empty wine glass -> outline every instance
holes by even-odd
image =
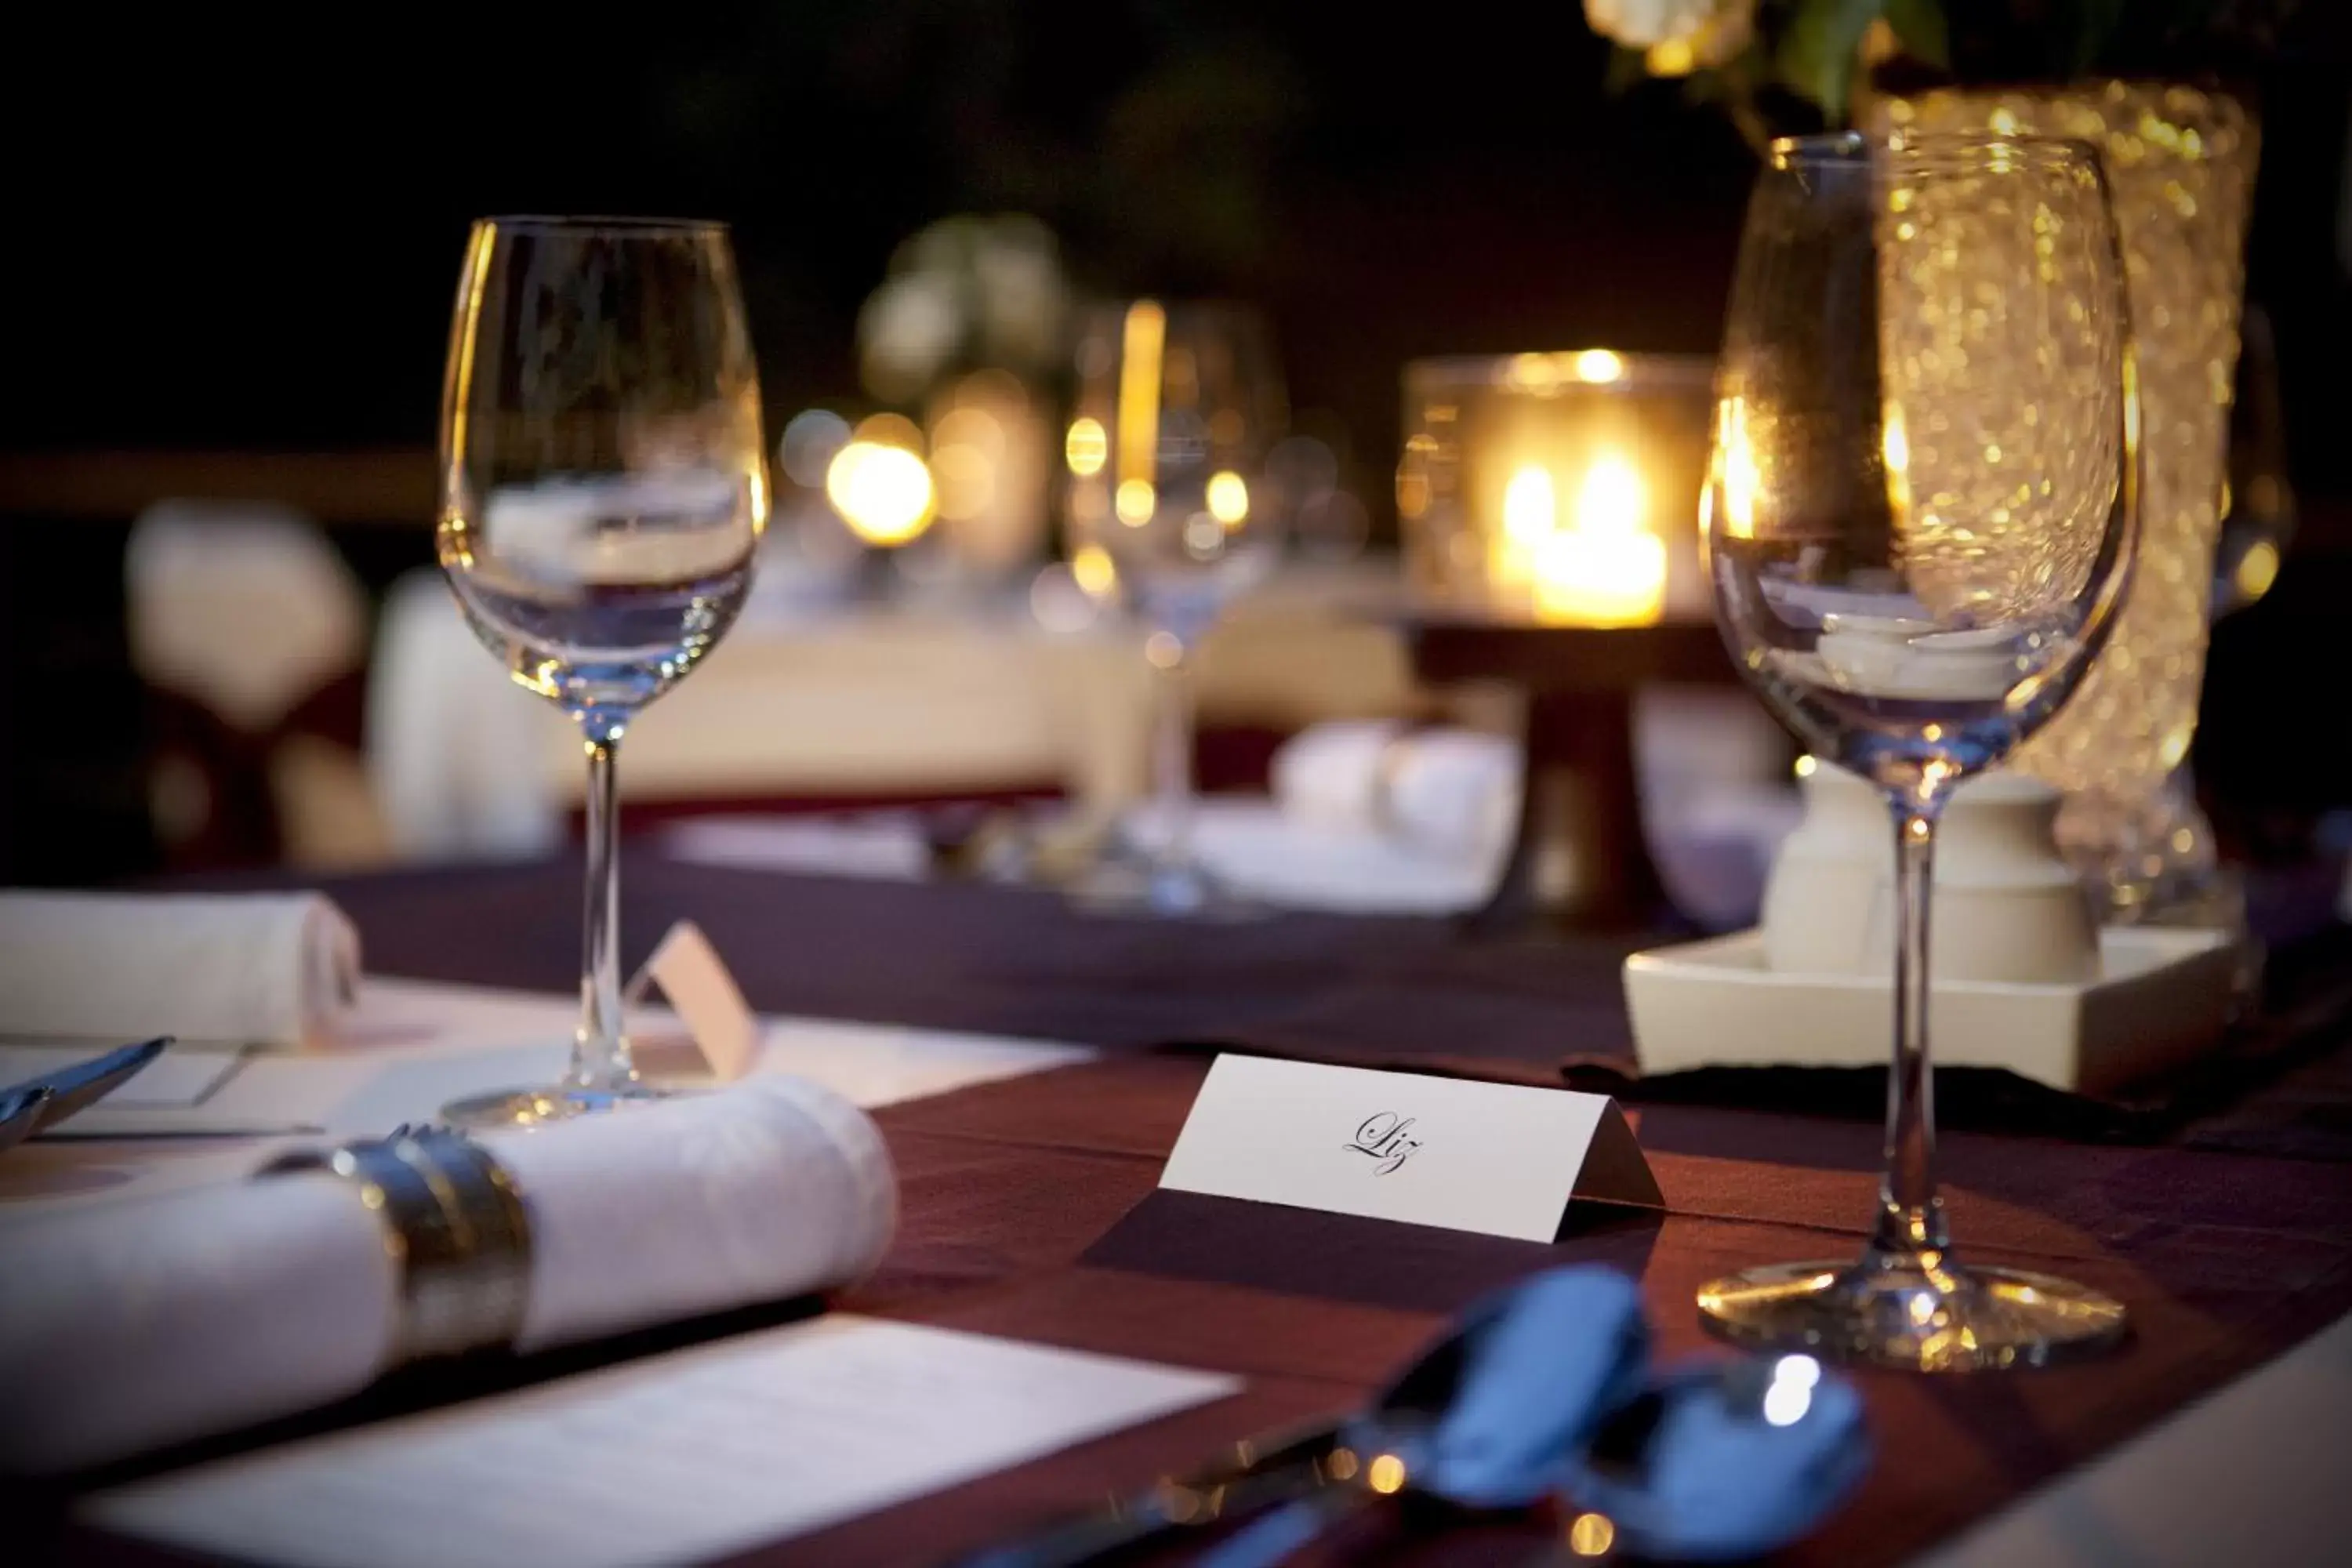
[[[559,1086],[459,1101],[446,1113],[463,1125],[529,1124],[597,1110],[657,1092],[640,1083],[624,1032],[618,954],[615,752],[634,714],[692,669],[731,625],[746,595],[769,502],[757,377],[728,236],[722,225],[688,222],[527,217],[484,219],[473,228],[455,306],[442,410],[438,558],[472,628],[520,684],[559,704],[582,726],[588,765],[583,1013],[569,1072]]]
[[[1281,385],[1264,329],[1255,313],[1236,305],[1139,300],[1093,316],[1080,335],[1078,410],[1068,434],[1071,542],[1080,576],[1108,580],[1148,631],[1143,650],[1159,677],[1151,759],[1154,804],[1150,841],[1138,855],[1108,857],[1072,891],[1087,907],[1184,916],[1234,915],[1248,909],[1203,869],[1193,852],[1193,655],[1230,605],[1269,574],[1280,556],[1283,516],[1261,465],[1285,418]]]
[[[2012,1366],[2112,1343],[2126,1326],[2121,1305],[2069,1280],[1956,1259],[1935,1184],[1927,956],[1932,857],[1937,816],[1957,783],[1999,762],[2064,703],[2112,628],[2135,547],[2138,406],[2119,247],[2098,155],[2087,143],[2018,137],[1917,137],[1884,142],[1840,134],[1776,142],[1752,197],[1729,308],[1705,524],[1710,578],[1727,647],[1766,704],[1810,750],[1877,782],[1889,804],[1897,854],[1895,1035],[1880,1211],[1861,1258],[1754,1268],[1706,1285],[1698,1304],[1714,1329],[1733,1340],[1921,1370]]]

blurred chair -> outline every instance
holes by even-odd
[[[1790,736],[1745,689],[1659,684],[1638,694],[1633,713],[1637,771],[1652,855],[1675,908],[1692,922],[1713,931],[1749,924],[1759,913],[1763,885],[1780,841],[1797,826],[1803,808],[1790,772],[1797,750]]]
[[[124,557],[132,664],[150,690],[152,708],[149,800],[167,863],[179,868],[285,859],[304,866],[365,864],[382,858],[385,841],[360,761],[362,667],[367,643],[368,605],[362,586],[313,521],[298,512],[266,502],[173,500],[152,505],[133,525]]]
[[[551,752],[565,742],[569,729],[555,710],[515,685],[469,633],[439,569],[425,568],[402,576],[386,595],[369,675],[365,736],[367,774],[383,817],[390,851],[403,860],[527,857],[545,851],[561,837],[563,823],[550,765]]]

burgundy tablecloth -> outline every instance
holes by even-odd
[[[734,968],[750,1002],[765,1010],[1001,1033],[1119,1048],[1244,1040],[1260,1048],[1517,1076],[1550,1084],[1571,1056],[1632,1057],[1617,973],[1632,940],[1465,943],[1444,921],[1297,915],[1232,924],[1087,918],[1051,892],[966,883],[916,885],[716,869],[642,855],[624,869],[625,961],[634,964],[675,919],[695,919]],[[579,968],[579,870],[576,863],[393,874],[327,883],[362,928],[370,971],[484,984],[572,990]]]
[[[1661,1343],[1671,1353],[1704,1348],[1691,1297],[1704,1280],[1749,1262],[1853,1253],[1874,1207],[1877,1151],[1872,1129],[1728,1110],[1644,1107],[1636,1117],[1667,1203],[1660,1219],[1592,1223],[1550,1248],[1399,1230],[1382,1304],[1379,1270],[1364,1268],[1362,1223],[1296,1215],[1273,1255],[1256,1205],[1193,1206],[1192,1235],[1143,1238],[1111,1267],[1098,1243],[1145,1205],[1203,1068],[1196,1061],[1148,1057],[1113,1060],[910,1104],[882,1114],[908,1195],[903,1237],[881,1274],[844,1301],[851,1308],[1083,1348],[1238,1371],[1253,1380],[1249,1394],[754,1555],[761,1563],[919,1563],[1001,1535],[1055,1510],[1188,1466],[1224,1440],[1360,1399],[1438,1326],[1447,1307],[1499,1279],[1559,1261],[1597,1261],[1638,1270]],[[1861,1373],[1883,1456],[1864,1493],[1789,1562],[1850,1566],[1895,1562],[2017,1498],[2352,1310],[2352,1187],[2340,1167],[2173,1149],[2127,1149],[1962,1134],[1944,1147],[1952,1221],[1968,1256],[2065,1273],[2116,1294],[2134,1312],[2135,1339],[2108,1360],[2034,1373],[1948,1380]],[[1494,1531],[1411,1555],[1413,1561],[1519,1561],[1530,1538]]]
[[[1851,1253],[1873,1206],[1877,1131],[1865,1122],[1719,1106],[1644,1105],[1636,1117],[1667,1201],[1663,1216],[1590,1215],[1549,1249],[1200,1202],[1172,1206],[1151,1189],[1203,1068],[1198,1055],[1126,1051],[1101,1062],[901,1106],[881,1115],[905,1186],[904,1231],[880,1274],[844,1300],[850,1309],[1245,1373],[1244,1394],[753,1555],[762,1563],[928,1563],[1193,1461],[1234,1438],[1358,1400],[1476,1289],[1556,1260],[1602,1260],[1639,1272],[1664,1346],[1700,1348],[1691,1294],[1705,1279],[1748,1263]],[[1189,1037],[1556,1082],[1561,1060],[1624,1051],[1615,944],[1468,947],[1436,922],[1298,917],[1231,928],[1078,920],[1045,896],[973,887],[918,888],[707,870],[644,858],[630,866],[625,903],[634,951],[680,915],[705,925],[761,1008],[1013,1033],[1129,1048]],[[1969,1255],[2064,1272],[2117,1294],[2133,1310],[2137,1333],[2120,1353],[2090,1365],[2021,1375],[1946,1380],[1862,1375],[1884,1456],[1864,1494],[1791,1561],[1864,1565],[1892,1562],[2010,1501],[2352,1310],[2352,1186],[2342,1163],[2352,1119],[2352,1054],[2310,1043],[2274,1058],[2271,1077],[2146,1147],[1963,1131],[1945,1141],[1946,1194]],[[568,988],[577,959],[571,868],[540,867],[370,877],[332,887],[362,927],[373,970],[486,984]],[[1526,1533],[1486,1530],[1402,1553],[1395,1561],[1517,1562],[1531,1545]],[[2346,976],[2325,949],[2289,975],[2317,995]],[[1385,1247],[1395,1268],[1366,1268],[1367,1245]]]

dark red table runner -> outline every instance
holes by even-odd
[[[1632,1059],[1617,970],[1632,942],[1595,938],[1562,944],[1462,942],[1444,921],[1297,914],[1232,925],[1085,918],[1051,892],[961,883],[914,885],[714,869],[638,854],[623,868],[625,962],[636,963],[675,919],[696,920],[734,969],[749,1001],[764,1010],[1024,1036],[1118,1048],[1245,1039],[1263,1048],[1472,1070],[1550,1083],[1571,1055]],[[372,972],[568,992],[578,984],[580,885],[576,863],[395,873],[326,882],[361,927]]]
[[[1667,1201],[1656,1221],[1577,1225],[1552,1248],[1416,1235],[1395,1241],[1414,1269],[1409,1283],[1315,1261],[1364,1244],[1359,1223],[1147,1199],[1203,1068],[1198,1055],[1123,1054],[1087,1066],[908,1104],[881,1113],[906,1194],[901,1237],[880,1273],[843,1300],[849,1309],[1246,1374],[1244,1394],[788,1543],[761,1561],[893,1564],[933,1561],[1199,1459],[1225,1441],[1358,1400],[1472,1290],[1549,1262],[1589,1258],[1638,1270],[1664,1346],[1701,1348],[1691,1294],[1704,1279],[1747,1263],[1852,1252],[1871,1210],[1878,1151],[1869,1123],[1714,1106],[1648,1104],[1636,1116]],[[910,887],[708,870],[640,857],[625,874],[632,956],[681,915],[703,923],[761,1009],[1038,1036],[1129,1049],[1172,1040],[1246,1039],[1258,1047],[1556,1082],[1561,1059],[1625,1050],[1616,944],[1471,946],[1435,922],[1294,917],[1239,928],[1086,921],[1045,896],[976,887]],[[1864,1493],[1792,1560],[1841,1565],[1888,1563],[1980,1518],[2352,1310],[2352,1188],[2339,1162],[2352,1121],[2352,1053],[2307,1047],[2264,1086],[2142,1148],[1963,1131],[1945,1140],[1948,1201],[1969,1256],[2063,1271],[2117,1294],[2133,1309],[2138,1334],[2118,1355],[2084,1366],[2017,1376],[1945,1380],[1864,1375],[1883,1457]],[[373,971],[561,990],[573,980],[576,885],[567,866],[368,877],[331,887],[361,925]],[[1530,1538],[1491,1530],[1452,1538],[1398,1561],[1517,1562]]]
[[[1871,1120],[1883,1101],[1883,1074],[1872,1069],[1712,1069],[1637,1083],[1619,971],[1638,940],[1589,935],[1546,941],[1465,940],[1450,921],[1298,914],[1234,925],[1086,918],[1049,892],[974,884],[911,885],[716,869],[637,854],[624,869],[625,959],[633,964],[676,919],[693,918],[711,935],[755,1006],[770,1011],[1026,1036],[1119,1050],[1219,1047],[1623,1092],[1643,1099],[1740,1104]],[[2308,935],[2336,883],[2331,877],[2262,883],[2269,921],[2306,933],[2273,957],[2273,1022],[2242,1032],[2226,1058],[2120,1105],[2060,1094],[2006,1073],[1962,1068],[1939,1073],[1939,1107],[1945,1124],[2141,1142],[2182,1137],[2252,1151],[2352,1161],[2352,1067],[2312,1062],[2352,1021],[2352,932],[2336,925]],[[362,927],[372,971],[454,981],[569,991],[577,982],[579,879],[575,864],[538,864],[373,875],[328,883]],[[2294,1090],[2271,1091],[2270,1079],[2296,1071]]]
[[[1348,1408],[1440,1325],[1446,1309],[1498,1280],[1561,1261],[1594,1261],[1639,1271],[1661,1346],[1670,1354],[1707,1349],[1691,1301],[1705,1279],[1762,1259],[1844,1256],[1858,1247],[1874,1194],[1874,1151],[1868,1129],[1739,1112],[1646,1107],[1636,1115],[1668,1205],[1659,1219],[1576,1226],[1551,1248],[1215,1203],[1185,1205],[1181,1226],[1134,1224],[1165,1199],[1152,1185],[1203,1068],[1192,1060],[1121,1058],[921,1101],[881,1113],[907,1191],[906,1228],[885,1269],[843,1306],[1091,1350],[1236,1371],[1253,1379],[1253,1394],[850,1523],[756,1558],[761,1562],[890,1563],[929,1561],[1197,1460],[1221,1444],[1295,1416]],[[2133,1310],[2137,1335],[2117,1355],[2082,1366],[2011,1376],[1942,1380],[1861,1373],[1883,1453],[1864,1494],[1789,1561],[1822,1564],[1891,1563],[1988,1514],[2352,1310],[2352,1185],[2330,1167],[2174,1149],[2084,1148],[2050,1142],[1960,1135],[1945,1150],[1952,1220],[1969,1257],[2066,1272],[2116,1294]],[[1516,1561],[1535,1542],[1530,1535],[1492,1531],[1407,1552],[1395,1561]],[[1385,1227],[1401,1272],[1387,1282],[1350,1254]],[[1270,1225],[1287,1251],[1265,1254]]]

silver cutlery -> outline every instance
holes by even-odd
[[[34,1086],[0,1090],[0,1151],[5,1151],[22,1142],[32,1134],[53,1097],[53,1092],[45,1087]]]
[[[44,1142],[72,1141],[95,1142],[235,1139],[323,1135],[328,1131],[321,1123],[295,1120],[277,1120],[205,1106],[108,1106],[96,1107],[67,1124],[41,1129],[38,1135]]]
[[[1487,1331],[1487,1323],[1463,1326],[1429,1346],[1362,1409],[1341,1420],[1243,1441],[1225,1458],[1100,1508],[1062,1520],[1009,1544],[986,1549],[961,1561],[958,1568],[1076,1568],[1127,1555],[1151,1544],[1314,1496],[1327,1489],[1362,1486],[1381,1450],[1360,1453],[1356,1447],[1374,1438],[1404,1441],[1430,1430],[1459,1386],[1470,1338]]]
[[[0,1100],[42,1090],[43,1099],[27,1129],[18,1139],[46,1131],[99,1101],[151,1064],[173,1043],[173,1037],[165,1036],[123,1047],[84,1062],[36,1076],[0,1091]]]

